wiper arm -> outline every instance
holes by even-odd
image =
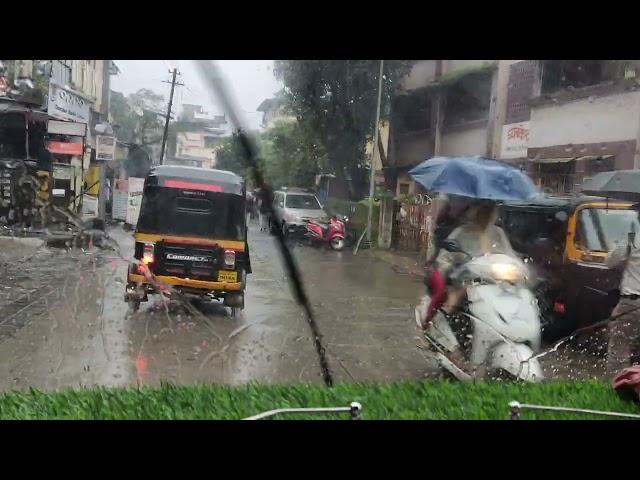
[[[260,189],[262,200],[266,206],[268,215],[273,216],[273,192],[270,186],[265,183],[264,178],[257,161],[257,150],[251,138],[246,134],[233,102],[230,92],[226,87],[220,69],[214,61],[204,61],[200,60],[195,63],[211,93],[219,100],[223,108],[229,116],[232,124],[236,128],[246,163],[253,173],[254,181]],[[285,239],[281,230],[276,228],[277,242],[290,278],[293,284],[296,298],[305,311],[312,333],[322,372],[324,382],[330,388],[333,384],[333,380],[320,333],[307,296],[296,264],[292,254],[286,244]]]

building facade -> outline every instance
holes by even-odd
[[[578,191],[584,180],[602,171],[640,168],[638,145],[640,130],[640,88],[637,77],[638,61],[512,60],[483,61],[479,60],[426,60],[416,62],[411,71],[402,81],[392,105],[387,161],[383,168],[386,187],[400,196],[418,191],[406,173],[411,167],[432,156],[478,155],[507,161],[525,169],[542,189],[555,193],[573,193]]]

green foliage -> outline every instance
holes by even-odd
[[[177,386],[170,384],[153,387],[119,389],[100,387],[44,393],[35,390],[0,394],[0,419],[240,419],[275,408],[348,406],[353,400],[363,404],[363,419],[478,419],[509,419],[508,403],[514,400],[530,404],[549,405],[631,413],[639,413],[637,404],[622,400],[607,383],[598,381],[552,382],[536,384],[501,382],[483,382],[472,384],[426,381],[383,384],[339,384],[330,389],[319,385],[263,385],[251,384],[242,386],[208,385]],[[603,417],[576,414],[524,411],[522,419],[594,419]],[[302,419],[319,418],[348,419],[347,413],[322,416],[299,415],[284,417]]]
[[[137,143],[143,146],[161,143],[164,124],[163,109],[164,96],[143,88],[125,98],[122,93],[112,91],[110,98],[110,110],[113,122],[118,125],[117,136],[120,141],[131,143]]]
[[[265,179],[274,187],[291,186],[308,188],[314,186],[315,178],[325,161],[325,152],[320,140],[308,126],[296,121],[282,121],[277,123],[270,129],[263,133],[260,138],[261,152],[264,164]]]
[[[338,183],[348,184],[352,198],[362,198],[366,189],[365,144],[373,135],[378,88],[379,60],[294,60],[290,61],[276,61],[274,72],[283,81],[288,104],[287,109],[319,136],[326,151],[331,173],[336,174]],[[385,61],[383,81],[383,104],[382,113],[386,111],[397,80],[408,72],[411,61]]]

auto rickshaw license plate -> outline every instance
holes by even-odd
[[[235,271],[219,271],[218,276],[218,281],[221,282],[237,282],[237,272]]]

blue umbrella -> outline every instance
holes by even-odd
[[[518,201],[527,200],[540,193],[531,180],[524,172],[504,162],[478,157],[435,157],[421,163],[408,172],[411,177],[428,191],[474,198],[501,201]]]

